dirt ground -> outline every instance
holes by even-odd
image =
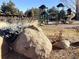
[[[52,51],[49,59],[79,59],[79,48],[77,47],[70,47],[72,48],[64,49],[52,49]],[[9,49],[5,42],[6,41],[1,40],[0,43],[0,45],[3,41],[3,45],[2,43],[0,50],[1,48],[0,52],[1,50],[0,54],[1,52],[1,57],[0,58],[3,59],[30,59],[25,57],[26,56],[21,55],[16,52],[14,52],[14,51]],[[45,36],[46,34],[48,38],[52,39],[53,35],[58,32],[60,31],[58,30],[62,30],[65,26],[66,28],[65,24],[64,26],[60,25],[61,26],[57,25],[59,26],[53,25],[48,26],[50,25],[43,25],[45,26],[41,26],[41,27],[43,30],[45,34]],[[78,38],[78,32],[74,31],[76,30],[70,29],[64,29],[63,34],[64,32],[64,36],[68,37],[67,36],[69,37],[70,35],[72,37],[73,36],[77,36]],[[70,25],[70,27],[71,27],[71,26]]]

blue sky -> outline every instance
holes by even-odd
[[[61,1],[59,0],[12,0],[15,4],[17,8],[18,8],[23,11],[27,11],[26,10],[31,8],[34,7],[38,8],[40,5],[45,4],[47,7],[52,8],[50,7],[55,6]],[[10,0],[1,0],[0,1],[0,5],[1,5],[3,1],[7,1],[6,2]]]
[[[60,0],[12,0],[15,4],[18,9],[20,9],[20,10],[25,12],[27,9],[31,9],[32,7],[36,8],[35,7],[37,8],[41,5],[43,4],[47,6],[49,8],[50,8],[59,4],[60,2]],[[2,2],[6,1],[7,2],[10,0],[0,0],[0,4],[1,6]]]

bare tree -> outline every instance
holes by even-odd
[[[70,8],[74,11],[76,11],[76,0],[60,0],[63,4],[64,2],[65,7]]]

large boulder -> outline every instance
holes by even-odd
[[[52,45],[48,38],[45,36],[41,28],[37,26],[31,25],[27,27],[23,33],[21,33],[13,45],[14,50],[19,53],[24,55],[32,59],[45,59],[49,57],[52,50]]]

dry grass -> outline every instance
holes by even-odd
[[[75,29],[64,29],[64,28],[53,25],[54,26],[50,25],[47,25],[49,26],[41,26],[41,27],[46,35],[49,36],[51,36],[55,34],[55,33],[59,33],[61,30],[63,33],[63,35],[68,35],[69,34],[70,35],[71,33],[71,36],[76,34],[76,33]]]
[[[41,27],[43,30],[46,36],[47,34],[48,38],[52,41],[55,41],[61,39],[61,37],[67,38],[68,39],[72,39],[70,40],[75,39],[79,39],[79,32],[76,31],[78,30],[72,29],[65,29],[61,27],[53,25],[49,25],[51,26],[47,25],[45,26],[41,26]],[[48,59],[79,59],[79,48],[74,48],[70,47],[72,48],[58,50],[52,50],[52,53],[50,58]]]
[[[61,31],[62,33],[62,37],[70,39],[78,39],[79,37],[79,32],[78,32],[74,29],[65,29],[62,27],[61,27],[54,25],[49,25],[45,26],[41,26],[41,27],[43,30],[46,36],[51,39],[52,38],[56,37],[54,36],[59,36],[60,34]]]

